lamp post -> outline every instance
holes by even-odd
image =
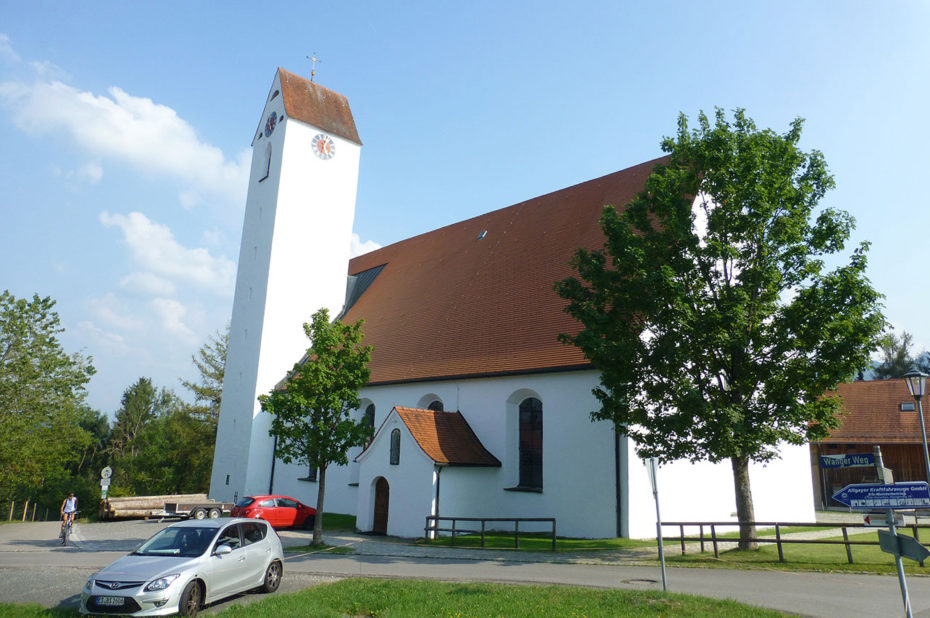
[[[924,373],[916,368],[911,368],[913,369],[903,376],[906,382],[909,391],[916,401],[918,409],[922,436],[922,443],[928,479],[930,483],[930,455],[928,455],[928,446],[924,420],[922,410],[921,399],[926,393],[927,379],[930,375]]]

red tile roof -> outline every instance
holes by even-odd
[[[282,99],[288,116],[316,127],[324,131],[361,145],[361,143],[347,99],[343,96],[304,78],[279,68]]]
[[[422,450],[438,464],[500,467],[502,463],[483,446],[460,412],[446,412],[400,407],[393,408],[405,424]]]
[[[844,401],[843,406],[847,413],[842,419],[842,425],[831,433],[830,437],[821,442],[826,443],[921,443],[921,434],[918,411],[900,411],[900,403],[915,403],[903,379],[860,381],[840,384],[837,391]]]
[[[554,292],[554,283],[574,274],[568,262],[578,247],[601,248],[604,238],[597,221],[605,204],[623,207],[641,190],[658,159],[395,243],[351,260],[348,271],[351,276],[381,265],[385,267],[342,319],[352,322],[364,317],[365,343],[373,345],[370,384],[557,370],[590,366],[578,348],[558,342],[559,332],[576,333],[580,325],[562,310],[566,303]]]

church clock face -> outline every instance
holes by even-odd
[[[272,133],[273,133],[277,123],[277,116],[276,112],[272,112],[269,116],[267,120],[265,125],[264,132],[265,137],[270,137]]]
[[[332,139],[324,134],[318,134],[312,139],[312,143],[311,145],[314,153],[321,159],[326,160],[333,158],[335,154],[335,145]]]

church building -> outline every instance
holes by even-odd
[[[605,422],[591,422],[590,412],[599,406],[592,392],[600,376],[577,348],[558,342],[558,333],[576,333],[581,326],[562,310],[566,304],[554,291],[554,282],[574,274],[568,262],[578,247],[600,248],[604,238],[597,222],[604,204],[625,205],[642,189],[655,160],[409,238],[354,258],[349,258],[361,142],[346,98],[289,72],[278,69],[252,143],[253,151],[210,496],[225,501],[252,494],[286,494],[314,506],[317,493],[316,470],[275,460],[269,419],[256,399],[280,382],[309,347],[301,325],[321,306],[348,322],[364,319],[365,343],[373,346],[370,381],[362,390],[357,418],[370,424],[375,434],[368,446],[352,450],[349,465],[327,469],[326,511],[356,515],[358,529],[405,537],[423,536],[427,516],[526,518],[556,517],[558,535],[576,537],[655,537],[655,508],[647,472],[632,443]],[[735,521],[734,483],[729,464],[676,462],[659,468],[658,483],[663,519],[670,521]],[[814,521],[809,447],[782,445],[782,458],[765,466],[750,466],[757,520]]]

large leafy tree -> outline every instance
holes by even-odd
[[[313,545],[322,543],[322,516],[324,509],[326,469],[330,464],[343,465],[348,463],[348,449],[364,444],[370,432],[363,419],[354,419],[352,412],[360,406],[358,390],[368,382],[370,372],[368,368],[372,347],[362,344],[361,321],[348,325],[337,320],[330,323],[328,311],[324,308],[317,311],[303,328],[311,343],[303,360],[297,363],[282,385],[268,394],[259,397],[263,410],[273,415],[270,433],[277,439],[276,453],[285,463],[296,462],[316,468],[318,476],[317,516],[314,523]]]
[[[779,443],[801,444],[822,438],[838,423],[839,399],[824,394],[866,366],[884,325],[879,296],[865,277],[867,244],[854,248],[847,264],[828,271],[823,259],[842,250],[855,223],[847,213],[832,209],[814,210],[833,182],[820,152],[799,150],[802,122],[795,119],[785,134],[758,129],[742,110],[735,110],[732,122],[718,109],[713,125],[703,113],[692,131],[682,114],[676,137],[662,140],[669,159],[656,167],[643,190],[623,211],[606,205],[600,222],[607,240],[602,250],[579,250],[572,262],[579,276],[556,283],[557,292],[568,301],[566,310],[584,326],[577,335],[562,335],[563,341],[578,345],[601,373],[601,385],[593,391],[602,406],[591,417],[609,421],[635,441],[640,456],[670,460],[729,460],[733,469],[741,548],[752,547],[754,513],[748,464],[777,458]]]
[[[58,337],[64,330],[54,309],[55,301],[34,295],[31,300],[17,299],[8,290],[0,293],[0,445],[0,501],[29,498],[46,488],[67,482],[69,469],[79,462],[82,451],[91,439],[79,423],[86,393],[85,388],[95,371],[90,359],[79,354],[69,354],[64,351]]]

